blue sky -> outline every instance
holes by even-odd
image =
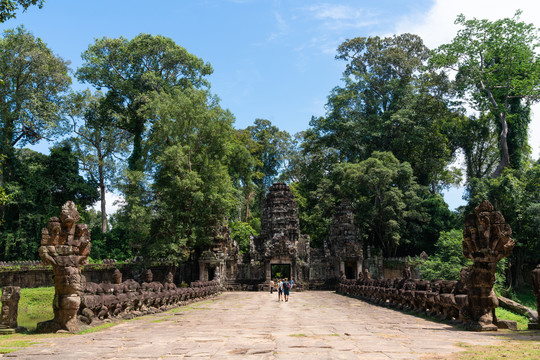
[[[139,0],[78,1],[70,0],[46,0],[43,9],[33,8],[0,25],[0,31],[22,24],[41,39],[57,54],[70,61],[73,70],[81,64],[81,53],[97,38],[122,36],[130,39],[140,33],[160,34],[169,37],[195,55],[212,64],[215,72],[210,78],[212,92],[221,98],[223,107],[230,109],[235,116],[237,128],[246,128],[257,118],[264,118],[292,134],[306,129],[312,116],[324,116],[324,104],[332,88],[340,84],[344,63],[334,59],[336,47],[347,38],[376,35],[387,36],[397,33],[410,32],[420,34],[431,48],[451,40],[457,29],[453,24],[456,15],[463,12],[467,17],[490,18],[511,17],[518,8],[524,11],[523,20],[533,22],[540,9],[533,1],[516,0],[511,2],[495,0],[417,0],[413,1],[393,0],[366,1],[242,0],[157,0],[152,2]],[[536,159],[539,152],[540,121],[535,118],[532,125],[531,141]],[[452,208],[459,204],[459,194],[448,200]],[[49,144],[38,144],[37,149],[45,152]],[[75,83],[76,90],[87,87]]]
[[[113,0],[75,1],[47,0],[43,9],[32,8],[2,25],[4,29],[23,24],[32,32],[43,39],[55,53],[72,62],[72,68],[76,69],[81,63],[80,54],[97,38],[122,36],[130,39],[140,33],[160,34],[169,37],[195,55],[212,64],[215,73],[210,77],[213,92],[222,99],[222,106],[230,109],[237,118],[236,127],[243,128],[252,124],[255,118],[265,118],[281,128],[293,133],[306,129],[312,115],[323,115],[326,98],[332,88],[339,83],[345,63],[334,60],[335,50],[344,39],[387,32],[403,13],[418,12],[430,5],[430,1],[409,2],[405,1],[342,1],[330,3],[308,1],[236,0],[162,1]]]

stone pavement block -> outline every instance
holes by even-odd
[[[225,359],[302,359],[419,359],[430,354],[445,354],[463,350],[455,344],[462,342],[472,345],[479,344],[495,344],[503,334],[467,332],[392,310],[378,307],[330,292],[309,292],[295,293],[293,301],[280,304],[265,293],[226,293],[195,311],[185,311],[182,316],[174,316],[175,321],[157,321],[156,316],[139,318],[96,333],[39,340],[43,342],[9,354],[21,359],[57,360],[118,359],[182,359],[192,358]],[[157,319],[166,318],[172,313],[162,313]]]

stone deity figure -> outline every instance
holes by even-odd
[[[369,280],[371,277],[370,278],[370,273],[368,268],[365,268],[364,271],[364,278],[365,280]]]
[[[0,334],[7,332],[14,332],[18,326],[17,322],[18,310],[18,305],[20,298],[21,291],[20,287],[10,286],[6,286],[2,288],[1,302],[2,304],[0,318]]]
[[[514,246],[514,241],[510,238],[512,231],[509,225],[505,223],[505,219],[499,211],[495,211],[493,205],[488,201],[483,201],[475,210],[475,214],[466,215],[463,234],[463,255],[473,260],[473,264],[469,269],[464,285],[467,289],[468,303],[462,314],[469,329],[480,331],[497,330],[496,324],[494,324],[493,311],[498,305],[498,300],[493,290],[495,279],[496,266],[499,260],[510,255]]]
[[[73,202],[69,201],[62,206],[60,217],[51,217],[46,228],[42,228],[42,236],[41,245],[38,250],[41,258],[45,264],[52,265],[54,277],[55,295],[53,303],[54,319],[46,322],[39,323],[36,330],[40,332],[54,332],[61,330],[73,332],[79,331],[79,322],[77,315],[81,301],[79,294],[84,290],[84,279],[81,273],[81,266],[86,264],[91,249],[90,233],[86,224],[77,224],[80,218],[76,206]]]
[[[402,275],[403,279],[408,280],[406,279],[410,279],[412,275],[411,274],[410,266],[408,265],[406,265],[403,270]]]

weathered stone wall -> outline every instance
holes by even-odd
[[[116,264],[113,261],[109,264],[90,264],[83,267],[82,273],[88,282],[102,282],[111,281],[112,271],[117,268],[123,272],[125,279],[138,279],[144,270],[150,268],[158,281],[164,281],[167,273],[171,270],[175,275],[175,283],[187,282],[188,283],[197,279],[189,264],[183,264],[174,271],[174,266],[170,265],[150,265],[147,267],[143,265],[130,263],[122,264]],[[36,265],[15,265],[11,262],[10,265],[0,266],[0,287],[9,286],[18,286],[22,288],[48,287],[54,285],[52,279],[53,272],[51,266]]]

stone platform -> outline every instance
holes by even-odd
[[[95,333],[38,339],[40,343],[8,355],[22,359],[181,359],[194,357],[205,359],[421,359],[427,359],[464,350],[456,344],[482,345],[497,344],[503,333],[475,333],[459,330],[449,325],[434,322],[386,308],[376,306],[331,292],[292,292],[289,302],[277,302],[277,295],[263,292],[227,292],[212,300],[203,301],[170,311],[138,318]]]

